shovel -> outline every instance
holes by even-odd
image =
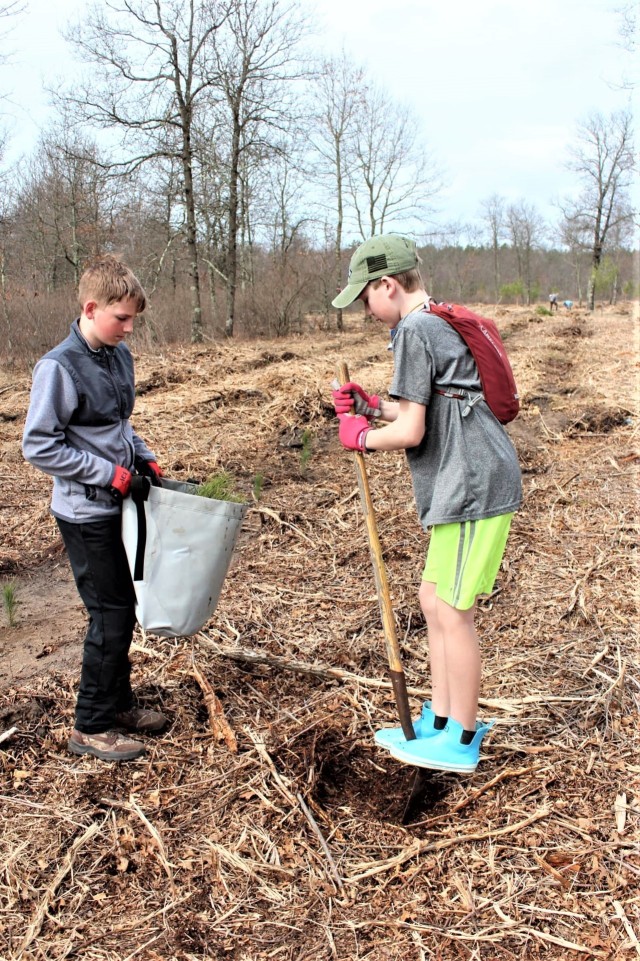
[[[356,470],[362,507],[367,527],[371,557],[382,620],[390,677],[402,729],[406,740],[416,739],[410,713],[405,675],[403,670],[395,626],[387,577],[378,534],[375,514],[368,481],[363,452],[353,451],[353,457]],[[344,384],[350,380],[347,364],[342,362],[339,369],[340,383]]]
[[[364,453],[354,450],[353,457],[356,470],[362,507],[367,527],[371,557],[382,620],[389,668],[389,674],[396,703],[400,722],[406,740],[412,740],[416,737],[411,719],[406,684],[395,627],[387,576],[378,535],[374,509],[367,477]],[[402,824],[408,824],[422,804],[430,779],[428,770],[417,767],[413,786],[402,817]],[[348,368],[345,362],[341,362],[339,370],[340,384],[350,381]],[[341,386],[334,382],[334,387]]]

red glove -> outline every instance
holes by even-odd
[[[144,460],[137,465],[138,473],[144,477],[148,477],[154,487],[162,487],[161,477],[164,477],[164,473],[161,467],[153,460]]]
[[[123,498],[129,494],[132,476],[131,472],[125,468],[120,466],[116,466],[111,482],[109,490],[112,497],[117,503],[121,503]]]
[[[366,434],[372,429],[366,416],[352,416],[343,414],[337,416],[340,422],[339,429],[339,438],[343,446],[347,449],[357,451],[366,452],[365,439]]]
[[[150,461],[140,458],[136,458],[135,463],[136,470],[139,474],[150,478],[152,485],[157,486],[161,486],[161,479],[164,475],[163,471],[155,461]]]
[[[368,395],[361,386],[353,382],[348,382],[332,392],[336,416],[354,411],[356,415],[364,416],[370,419],[381,415],[381,402],[378,395]]]

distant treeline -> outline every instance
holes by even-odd
[[[515,304],[548,305],[548,294],[557,292],[559,301],[572,300],[577,306],[585,303],[590,267],[589,254],[539,248],[531,252],[529,287],[518,275],[518,253],[506,244],[497,250],[497,275],[495,251],[485,246],[426,245],[420,248],[421,268],[427,289],[436,299],[479,304]],[[240,247],[235,335],[240,337],[285,336],[307,330],[310,322],[324,329],[335,329],[338,320],[330,302],[335,293],[332,251],[314,249],[298,241],[285,251],[271,250],[259,245]],[[3,355],[29,362],[62,337],[78,310],[75,291],[76,270],[61,253],[44,256],[44,245],[33,238],[5,254],[2,276],[2,319],[5,330]],[[136,229],[116,230],[109,247],[122,255],[143,280],[151,299],[139,335],[155,343],[188,342],[191,338],[189,267],[184,248],[178,243],[166,248],[153,226],[136,221]],[[638,296],[637,252],[618,250],[604,257],[596,281],[597,302],[607,304]],[[205,341],[225,338],[224,282],[203,258],[204,268],[201,275],[202,325]],[[343,253],[342,283],[346,281],[350,249]],[[124,241],[116,248],[114,241],[118,233]],[[340,322],[348,327],[349,312]]]
[[[152,304],[146,316],[146,336],[156,342],[291,334],[312,322],[339,329],[349,321],[329,305],[344,280],[352,247],[369,236],[400,229],[420,243],[426,287],[437,298],[470,302],[544,304],[551,292],[594,309],[596,298],[609,302],[638,294],[630,249],[637,243],[631,191],[637,172],[631,111],[589,116],[579,125],[564,162],[576,176],[573,195],[557,199],[558,223],[548,223],[525,197],[515,201],[496,194],[481,201],[474,224],[447,224],[434,232],[435,211],[446,175],[446,152],[433,153],[425,123],[346,56],[318,58],[309,4],[280,0],[228,0],[224,3],[111,0],[69,26],[70,59],[79,70],[52,92],[53,118],[32,154],[11,170],[2,166],[3,140],[0,130],[0,320],[4,350],[18,359],[30,359],[62,335],[74,310],[74,290],[85,264],[101,251],[119,252],[145,283]],[[23,16],[26,5],[10,4],[12,16]]]

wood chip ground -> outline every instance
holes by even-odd
[[[497,718],[474,776],[433,775],[414,823],[402,825],[414,773],[374,745],[373,732],[397,717],[386,673],[384,642],[353,463],[338,443],[328,385],[343,359],[356,379],[376,392],[388,388],[392,362],[380,329],[349,317],[344,335],[317,328],[295,339],[164,348],[136,358],[139,393],[133,422],[171,476],[203,479],[224,467],[252,503],[217,612],[196,638],[171,640],[135,633],[134,680],[142,704],[163,709],[171,720],[166,734],[148,740],[148,758],[120,766],[67,754],[79,663],[51,668],[46,655],[28,680],[5,680],[0,705],[0,958],[7,959],[302,961],[504,961],[516,959],[629,961],[640,956],[640,769],[637,574],[639,425],[637,316],[625,305],[588,314],[579,310],[545,318],[524,307],[493,310],[509,348],[523,400],[522,414],[509,428],[523,467],[525,495],[494,592],[478,611],[484,661],[481,714]],[[28,375],[5,365],[0,375],[1,571],[19,590],[29,576],[65,561],[48,508],[50,481],[24,464],[18,447],[30,389]],[[366,459],[409,688],[415,712],[429,693],[426,634],[416,595],[427,540],[416,521],[405,458],[399,453]],[[2,627],[0,656],[11,657],[24,623],[18,603],[16,628]],[[59,614],[33,625],[45,654]],[[212,722],[211,690],[234,737]]]

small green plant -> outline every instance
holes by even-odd
[[[537,305],[535,309],[535,314],[542,316],[552,316],[552,312],[549,309],[542,305]]]
[[[252,491],[254,500],[257,502],[260,500],[264,486],[264,475],[262,472],[258,472],[255,476],[253,482],[253,489]]]
[[[223,471],[218,474],[212,475],[204,482],[200,485],[196,491],[197,495],[216,500],[240,503],[245,503],[245,498],[234,491],[234,479],[227,473]]]
[[[3,595],[3,602],[7,615],[9,627],[15,627],[17,624],[17,618],[16,616],[18,603],[16,593],[16,586],[14,582],[10,582],[3,585],[2,591]]]
[[[305,473],[313,452],[312,447],[312,439],[313,435],[311,430],[309,428],[305,428],[302,435],[302,446],[300,456],[300,463],[302,472]]]

